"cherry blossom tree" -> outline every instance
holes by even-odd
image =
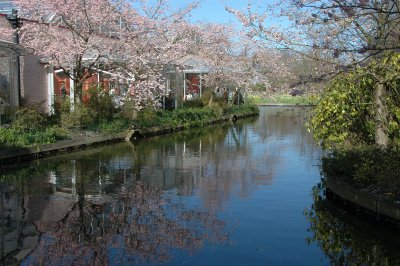
[[[156,100],[163,88],[162,73],[163,66],[185,51],[186,39],[180,34],[186,27],[185,17],[197,4],[194,2],[179,10],[170,10],[166,1],[157,1],[153,4],[146,1],[102,0],[51,0],[46,1],[32,0],[15,0],[21,12],[22,16],[28,19],[21,30],[23,42],[27,46],[35,49],[35,53],[43,58],[48,64],[61,69],[74,81],[75,97],[76,102],[81,101],[83,82],[89,78],[91,73],[100,69],[111,74],[113,79],[121,83],[125,83],[130,89],[127,97],[135,100],[135,107],[140,109],[142,104],[156,103]]]
[[[197,26],[198,39],[195,53],[201,58],[205,59],[210,68],[210,72],[206,78],[206,85],[215,89],[235,88],[243,90],[242,92],[247,90],[256,84],[262,84],[268,87],[276,86],[272,78],[279,73],[284,78],[290,74],[287,67],[281,59],[281,54],[273,50],[266,50],[261,47],[251,39],[234,30],[231,26],[215,24],[206,24]]]
[[[17,0],[16,4],[24,18],[29,19],[21,29],[22,33],[22,40],[25,45],[34,49],[36,54],[40,56],[49,64],[57,68],[61,68],[74,82],[75,99],[79,102],[82,97],[82,87],[85,80],[90,77],[90,73],[100,65],[106,65],[115,59],[115,56],[119,54],[125,49],[125,45],[118,37],[125,32],[120,22],[132,11],[123,3],[112,3],[106,0],[64,1]]]
[[[126,39],[129,44],[126,51],[128,55],[126,59],[117,63],[116,73],[121,73],[124,81],[130,83],[128,98],[135,106],[137,111],[146,106],[156,106],[160,103],[159,99],[161,95],[165,93],[165,67],[171,65],[176,65],[177,59],[186,56],[194,41],[190,33],[192,26],[185,19],[193,9],[197,7],[197,2],[193,2],[181,9],[175,10],[169,8],[167,1],[159,1],[153,6],[146,5],[147,1],[139,6],[147,21],[147,24],[138,25],[132,29],[130,29]],[[135,82],[129,82],[132,78]]]
[[[361,65],[365,67],[371,62],[375,62],[373,67],[365,69],[374,81],[375,129],[375,143],[383,147],[388,145],[388,111],[386,99],[388,95],[389,85],[394,79],[396,75],[389,74],[393,68],[393,63],[391,59],[400,47],[399,36],[399,4],[395,1],[386,1],[374,0],[370,1],[348,0],[343,1],[333,0],[328,1],[318,0],[286,0],[269,6],[264,9],[253,6],[251,2],[245,10],[239,10],[227,8],[229,12],[233,13],[244,26],[248,35],[264,46],[291,50],[319,61],[328,66],[324,72],[316,72],[319,76],[330,77],[347,70]],[[375,67],[376,63],[380,64],[379,68]],[[388,60],[381,60],[384,56]]]

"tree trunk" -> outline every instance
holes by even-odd
[[[131,119],[134,120],[138,119],[138,111],[134,108],[133,107]]]
[[[83,86],[83,82],[81,81],[77,81],[79,82],[76,82],[75,86],[74,90],[75,88],[74,97],[75,95],[75,100],[74,102],[79,105],[82,103],[82,96]]]
[[[386,148],[389,140],[388,135],[388,117],[387,96],[387,92],[385,84],[383,82],[379,82],[375,89],[374,101],[375,107],[375,144],[383,148]]]
[[[208,107],[212,107],[211,106],[213,102],[213,98],[214,94],[212,92],[210,99],[208,103]]]

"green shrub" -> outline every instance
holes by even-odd
[[[138,119],[139,113],[136,109],[136,108],[133,101],[129,100],[131,101],[125,101],[121,108],[120,112],[123,117],[127,119],[132,121]]]
[[[16,112],[15,119],[10,128],[0,128],[0,143],[9,146],[26,146],[36,144],[52,143],[58,140],[64,139],[68,135],[66,131],[56,125],[54,120],[55,116],[51,117],[41,112],[40,105],[34,105],[32,106],[19,108]]]
[[[138,116],[136,120],[137,123],[142,127],[149,127],[156,126],[160,124],[160,116],[161,112],[160,110],[156,110],[152,108],[145,108],[138,112]]]
[[[120,118],[116,118],[109,121],[105,120],[101,122],[100,122],[99,126],[98,126],[101,133],[105,134],[109,134],[116,133],[120,132],[129,128],[130,124],[128,120],[126,119]]]
[[[313,134],[315,139],[322,141],[323,145],[327,147],[332,147],[333,145],[347,142],[360,143],[374,143],[373,104],[371,104],[373,100],[373,86],[371,78],[367,75],[363,75],[355,72],[344,74],[338,77],[329,84],[324,93],[319,103],[313,112],[313,116],[309,128]]]
[[[236,105],[229,106],[225,106],[223,109],[223,113],[224,115],[237,114],[246,114],[253,113],[258,114],[259,112],[257,105],[250,103],[246,103],[246,104],[238,106]]]
[[[83,129],[87,128],[90,124],[92,124],[96,122],[96,112],[93,110],[82,104],[77,104],[77,102],[74,106],[74,111],[65,111],[61,112],[60,119],[60,124],[62,128],[67,129]]]
[[[69,97],[63,97],[60,101],[60,107],[58,111],[60,126],[66,129],[78,129],[97,128],[98,124],[112,119],[114,115],[117,111],[114,107],[112,101],[112,97],[107,93],[103,91],[96,87],[92,87],[94,88],[90,88],[86,95],[89,99],[87,103],[75,103],[73,112],[71,110],[70,101]]]
[[[200,108],[204,107],[203,101],[200,99],[195,99],[193,100],[188,100],[183,102],[183,107],[186,108]]]
[[[12,122],[12,128],[17,131],[20,132],[30,131],[34,131],[42,129],[46,124],[46,115],[41,112],[40,110],[40,106],[38,105],[34,105],[36,106],[22,107],[17,109],[15,116],[15,121]]]
[[[328,84],[314,112],[309,128],[312,132],[316,140],[320,141],[327,147],[332,147],[338,144],[348,143],[359,144],[371,144],[375,143],[375,116],[377,108],[374,101],[374,95],[377,88],[377,84],[381,82],[379,76],[385,75],[385,87],[388,91],[388,95],[385,100],[388,108],[388,135],[390,142],[395,143],[400,141],[400,96],[399,92],[400,84],[400,80],[399,76],[400,70],[400,52],[391,56],[371,61],[368,65],[356,69],[352,71],[338,76]]]
[[[86,105],[87,107],[91,112],[94,116],[94,120],[97,122],[104,120],[108,120],[112,118],[113,114],[117,111],[113,104],[112,97],[108,92],[103,89],[96,86],[89,89],[88,94],[89,101]]]
[[[251,90],[256,91],[266,91],[267,89],[265,84],[263,83],[258,83],[254,84],[251,88]]]
[[[138,118],[135,122],[141,127],[148,127],[165,125],[174,126],[194,127],[197,126],[202,125],[207,121],[216,116],[216,114],[213,109],[207,108],[186,108],[170,111],[158,111],[151,109],[145,109],[140,112]]]
[[[381,191],[392,193],[400,193],[400,173],[398,163],[400,160],[400,150],[399,146],[392,146],[384,149],[368,146],[360,146],[355,148],[336,148],[334,152],[322,159],[322,169],[325,175],[342,181],[359,188],[366,188],[373,187]]]
[[[227,107],[227,105],[221,106],[221,104],[217,102],[214,102],[214,101],[206,107],[211,110],[212,110],[213,113],[217,116],[222,116],[224,113],[224,107]]]
[[[0,143],[5,144],[9,146],[26,146],[36,144],[40,144],[53,143],[57,141],[65,138],[67,134],[63,129],[56,127],[51,127],[41,130],[26,131],[22,131],[12,128],[8,129],[0,128]]]

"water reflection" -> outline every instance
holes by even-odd
[[[61,264],[142,264],[168,261],[174,250],[185,250],[190,255],[206,246],[232,243],[222,214],[228,204],[234,199],[249,199],[255,191],[265,186],[271,186],[281,170],[287,166],[287,154],[300,147],[306,161],[311,165],[315,158],[309,145],[311,141],[305,130],[301,126],[307,111],[301,110],[283,109],[267,113],[261,117],[224,125],[143,140],[138,143],[125,143],[47,159],[35,162],[22,169],[3,173],[1,185],[2,222],[1,257],[4,262],[14,262],[26,256],[24,264],[40,264],[49,262]]]
[[[324,185],[320,184],[313,188],[313,194],[314,202],[311,208],[305,210],[305,215],[310,223],[309,229],[313,235],[306,239],[308,243],[317,243],[322,249],[332,265],[400,265],[400,256],[398,252],[400,244],[398,228],[388,227],[368,220],[368,217],[355,215],[340,206],[337,205],[323,195],[324,189]]]
[[[1,264],[14,264],[22,260],[24,265],[48,264],[143,265],[150,264],[229,265],[324,264],[370,262],[362,255],[358,261],[350,259],[358,249],[349,244],[340,245],[338,233],[349,225],[345,215],[328,214],[310,194],[310,189],[319,182],[321,177],[317,164],[321,156],[321,149],[314,145],[311,136],[303,126],[310,109],[294,108],[264,108],[261,117],[223,125],[142,140],[137,143],[123,143],[37,161],[23,167],[0,174],[0,246]],[[377,246],[376,251],[388,254],[393,251],[372,238],[358,238],[352,235],[343,236]],[[303,210],[314,203],[307,213],[308,220],[304,218]],[[343,248],[343,252],[331,253],[331,248]],[[323,242],[326,235],[334,237],[334,241]],[[352,226],[350,231],[364,231]],[[389,262],[397,262],[389,258]]]
[[[227,240],[227,236],[223,229],[225,223],[217,218],[216,213],[210,210],[191,208],[141,181],[129,182],[130,177],[122,174],[118,169],[113,177],[125,180],[112,190],[106,180],[112,178],[100,168],[94,170],[93,165],[83,160],[70,162],[71,166],[70,175],[60,176],[59,172],[65,171],[65,164],[55,166],[54,170],[47,172],[48,176],[42,179],[42,184],[48,184],[47,188],[30,186],[44,173],[40,171],[32,177],[35,181],[29,184],[20,177],[16,177],[17,186],[2,186],[2,205],[8,212],[7,217],[2,217],[3,224],[2,233],[2,256],[5,257],[10,254],[19,256],[31,254],[25,261],[26,265],[37,264],[76,264],[80,265],[93,264],[97,265],[110,264],[138,264],[168,261],[170,249],[175,248],[186,250],[191,252],[199,248],[207,241],[220,243]],[[33,227],[29,233],[25,233],[27,226]],[[56,179],[67,176],[66,180]]]
[[[205,240],[223,241],[227,238],[223,233],[224,222],[218,220],[213,212],[198,210],[191,210],[182,205],[162,196],[160,192],[150,188],[141,182],[137,182],[134,187],[120,187],[118,200],[113,200],[109,197],[92,199],[85,196],[85,186],[82,182],[78,182],[77,188],[78,201],[73,203],[62,219],[57,222],[37,222],[39,231],[43,232],[39,245],[26,262],[33,263],[50,260],[52,264],[68,264],[72,262],[76,264],[117,264],[121,265],[151,263],[169,260],[169,249],[176,248],[192,251],[202,246]]]
[[[241,135],[242,126],[238,124],[231,129],[229,125],[216,128],[197,131],[193,134],[183,133],[168,137],[155,138],[135,144],[123,144],[52,158],[34,163],[21,170],[13,171],[2,175],[1,190],[1,218],[3,227],[1,233],[1,257],[4,262],[10,263],[29,254],[24,263],[29,265],[49,262],[59,264],[139,264],[168,261],[172,249],[186,250],[191,253],[206,243],[222,243],[228,240],[227,234],[224,230],[225,222],[217,218],[217,198],[204,206],[188,206],[176,196],[192,195],[194,190],[204,185],[196,183],[197,178],[217,173],[223,159],[217,159],[216,151],[224,145],[224,141],[229,130],[236,130],[236,140],[244,139]],[[217,194],[216,190],[207,192],[211,195]],[[247,153],[241,150],[240,155],[245,157]],[[23,232],[25,227],[29,227],[30,231]],[[214,156],[205,159],[210,153]],[[216,160],[216,164],[210,162]]]

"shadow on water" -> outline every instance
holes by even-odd
[[[353,208],[343,205],[326,195],[323,182],[313,188],[313,202],[312,206],[304,211],[306,217],[310,224],[308,229],[312,235],[305,240],[309,244],[315,243],[322,249],[332,265],[400,265],[400,256],[399,252],[400,242],[400,230],[392,224],[383,223],[373,220],[369,217],[361,214],[355,213]]]

